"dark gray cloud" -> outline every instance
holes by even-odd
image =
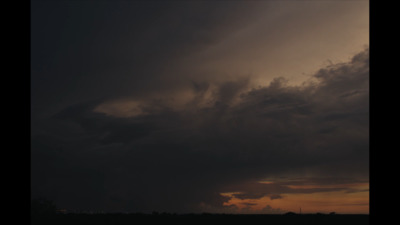
[[[35,116],[53,108],[58,111],[65,104],[73,104],[80,100],[93,100],[93,98],[113,98],[117,96],[143,96],[155,90],[167,92],[187,83],[186,79],[181,79],[183,75],[173,69],[179,59],[203,50],[223,40],[227,35],[231,35],[251,21],[252,17],[248,12],[254,11],[257,5],[241,2],[216,2],[211,5],[207,2],[195,1],[185,2],[167,1],[163,2],[153,1],[120,1],[116,2],[104,1],[95,2],[91,1],[34,1],[32,5],[31,32],[32,85],[32,101],[34,101],[32,112]]]
[[[220,196],[220,192],[244,192],[234,197],[248,199],[269,196],[272,200],[285,193],[312,193],[324,191],[349,190],[343,187],[296,189],[287,186],[300,184],[319,185],[368,181],[368,114],[368,49],[355,57],[351,62],[320,70],[315,74],[316,82],[300,86],[288,86],[282,78],[275,79],[269,86],[242,92],[241,87],[246,84],[247,80],[229,81],[218,86],[213,97],[217,104],[195,110],[172,111],[167,109],[136,117],[120,118],[94,112],[94,108],[102,101],[88,102],[70,106],[46,120],[34,123],[32,135],[32,195],[47,195],[65,208],[94,208],[106,210],[161,211],[175,211],[180,212],[201,211],[201,203],[220,208],[230,197]],[[299,177],[311,171],[315,177],[302,180],[269,184],[257,183],[263,178],[284,174]],[[343,97],[344,93],[362,89],[352,96]],[[200,94],[208,86],[195,84]],[[235,97],[241,100],[236,104],[227,104]]]
[[[240,37],[264,11],[271,3],[244,3],[239,1],[219,2],[211,6],[203,1],[175,2],[144,1],[120,2],[99,1],[95,4],[91,1],[34,1],[32,5],[31,94],[31,187],[32,197],[44,196],[53,200],[62,208],[116,211],[143,211],[198,212],[205,211],[222,212],[237,211],[236,206],[222,206],[231,198],[219,194],[225,192],[242,192],[234,197],[246,199],[255,199],[265,196],[276,199],[286,193],[312,193],[327,190],[320,188],[301,190],[288,187],[306,182],[311,185],[342,184],[368,180],[369,99],[369,49],[358,54],[349,62],[330,65],[319,70],[304,85],[290,85],[290,80],[278,76],[268,85],[253,86],[253,77],[245,74],[235,75],[203,70],[204,64],[192,68],[193,61],[185,61],[187,57],[207,52],[232,37]],[[270,177],[283,176],[301,178],[306,176],[307,180],[265,184],[257,183]],[[264,211],[275,212],[280,210],[266,207]],[[186,66],[191,69],[188,73],[179,66]],[[360,190],[341,189],[349,192]]]
[[[282,199],[283,197],[281,195],[277,194],[274,194],[270,196],[271,201],[272,200],[277,199]]]

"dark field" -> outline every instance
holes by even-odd
[[[83,224],[103,225],[119,224],[123,225],[134,224],[306,224],[310,225],[315,224],[321,225],[328,224],[346,224],[350,225],[363,224],[369,224],[369,215],[342,215],[338,214],[334,215],[317,214],[289,215],[241,215],[219,214],[187,214],[183,215],[169,214],[160,214],[156,215],[150,214],[56,214],[58,215],[37,216],[31,218],[31,224],[52,224],[56,225],[61,224],[68,224],[72,225]]]

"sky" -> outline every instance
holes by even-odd
[[[71,210],[99,210],[108,212],[235,213],[264,213],[271,214],[291,212],[316,213],[369,213],[369,1],[362,0],[208,1],[147,1],[69,0],[55,1],[31,0],[31,198],[43,197],[54,201],[59,208]]]

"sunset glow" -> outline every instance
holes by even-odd
[[[221,195],[232,198],[228,201],[224,202],[224,206],[235,206],[238,208],[237,213],[259,213],[280,214],[288,212],[293,212],[298,213],[301,206],[302,213],[327,213],[334,212],[344,214],[369,214],[369,183],[354,183],[356,184],[338,185],[330,186],[326,185],[320,186],[301,186],[301,189],[326,188],[352,188],[352,191],[347,190],[339,191],[321,191],[317,193],[293,193],[281,194],[280,198],[273,199],[269,196],[265,196],[257,199],[241,199],[234,196],[234,194],[238,194],[241,192],[231,193],[221,193]],[[298,186],[293,187],[294,190],[300,187]]]

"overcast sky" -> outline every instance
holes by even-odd
[[[334,0],[240,1],[41,1],[33,0],[31,4],[31,190],[32,198],[43,197],[53,200],[60,208],[70,209],[138,212],[164,211],[169,212],[282,213],[302,208],[303,212],[369,213],[369,1]]]

